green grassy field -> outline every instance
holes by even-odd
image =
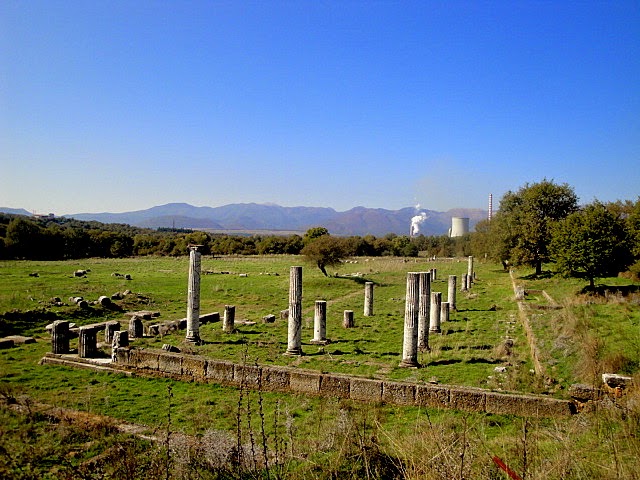
[[[368,478],[422,478],[505,478],[490,459],[495,454],[528,478],[638,478],[640,409],[599,411],[560,421],[377,405],[362,405],[343,400],[246,391],[214,385],[118,375],[37,364],[50,347],[44,328],[50,321],[47,311],[82,325],[108,319],[124,319],[123,313],[92,306],[86,312],[73,305],[50,307],[50,297],[84,296],[88,300],[128,289],[134,293],[120,303],[127,310],[149,309],[160,312],[159,321],[186,317],[188,258],[147,258],[118,260],[93,259],[80,262],[0,262],[0,334],[33,334],[38,342],[0,351],[0,396],[20,402],[21,398],[146,425],[149,433],[183,432],[205,438],[213,432],[224,432],[259,450],[263,433],[270,455],[279,454],[282,461],[269,473],[247,465],[227,475],[202,476],[202,467],[188,462],[184,471],[171,470],[173,476],[188,478]],[[225,304],[236,305],[236,320],[256,321],[255,325],[240,325],[236,334],[223,334],[220,322],[201,326],[204,346],[183,345],[183,332],[135,341],[149,347],[169,343],[213,357],[239,362],[286,365],[372,377],[425,381],[435,378],[443,383],[528,392],[543,392],[566,399],[566,386],[578,381],[589,382],[602,370],[618,368],[620,373],[637,374],[639,361],[637,297],[601,299],[576,295],[584,285],[576,280],[527,278],[531,271],[516,272],[516,279],[529,289],[546,291],[564,308],[555,310],[537,308],[549,302],[539,293],[531,293],[526,300],[548,381],[531,374],[530,352],[518,315],[510,275],[497,266],[476,261],[477,281],[470,292],[457,294],[458,309],[443,326],[443,334],[430,336],[431,352],[419,353],[420,369],[398,368],[401,359],[406,272],[438,268],[438,279],[431,287],[446,297],[447,275],[466,273],[467,261],[428,262],[423,259],[377,258],[344,264],[336,270],[340,277],[326,277],[298,256],[202,258],[201,313],[223,311]],[[277,314],[288,306],[289,266],[303,264],[303,357],[285,357],[287,328],[285,320],[261,324],[262,315]],[[70,448],[80,452],[74,460],[57,460],[68,466],[66,478],[97,478],[80,475],[82,462],[95,456],[95,451],[128,444],[120,440],[88,440],[77,433],[78,442],[68,440],[66,426],[57,453],[41,453],[66,459]],[[313,334],[313,307],[315,299],[327,299],[327,335],[333,342],[323,348],[309,344]],[[17,428],[4,427],[0,448],[23,448],[25,463],[30,452]],[[364,281],[375,282],[374,317],[363,317]],[[355,329],[342,328],[343,310],[355,310]],[[16,469],[0,462],[0,475],[17,479]],[[500,347],[506,335],[514,339],[514,349],[507,354]],[[43,459],[37,478],[44,478],[53,471]],[[75,269],[91,269],[86,278],[72,277]],[[3,408],[2,414],[12,426],[17,420]],[[495,366],[508,366],[507,374],[495,374]],[[111,275],[115,272],[131,275],[132,281]],[[45,420],[43,438],[53,435]],[[604,284],[627,283],[619,279],[605,279]],[[128,478],[155,478],[140,472]],[[32,417],[30,427],[35,433],[38,418]]]

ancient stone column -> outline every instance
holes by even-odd
[[[441,323],[449,321],[450,315],[450,303],[448,302],[442,302],[441,304],[441,308],[440,313]]]
[[[457,279],[456,275],[449,275],[448,280],[448,294],[447,299],[451,309],[456,311],[456,289]]]
[[[104,342],[110,346],[113,339],[113,336],[114,332],[119,331],[121,326],[119,322],[117,321],[111,321],[106,323],[105,327],[104,336]]]
[[[401,367],[418,367],[417,355],[418,337],[418,321],[419,299],[419,273],[415,272],[408,272],[407,277],[406,297],[405,308],[403,346],[402,360],[399,365]]]
[[[129,346],[129,337],[127,331],[116,331],[113,335],[112,344],[112,348],[118,348],[125,347]]]
[[[431,280],[434,281],[436,281],[437,277],[437,268],[434,268],[430,269],[431,276]]]
[[[57,320],[53,322],[51,332],[51,351],[55,354],[69,354],[69,321]]]
[[[374,282],[365,282],[365,291],[364,312],[364,316],[373,316],[373,308],[374,286]]]
[[[468,269],[467,273],[469,277],[468,282],[468,288],[470,288],[474,278],[474,257],[469,255],[468,260]]]
[[[441,328],[440,324],[441,320],[440,316],[441,314],[441,304],[442,302],[441,298],[442,296],[441,292],[431,292],[430,318],[430,332],[437,333],[441,333]]]
[[[223,331],[226,333],[233,333],[235,330],[235,306],[231,305],[225,305],[224,311],[223,324]]]
[[[288,324],[288,338],[286,355],[302,355],[301,342],[302,314],[302,266],[292,266],[290,269],[289,307]]]
[[[118,349],[124,347],[129,347],[128,332],[126,331],[114,331],[111,344],[112,352],[111,356],[112,362],[118,362]]]
[[[466,291],[468,290],[468,273],[467,275],[466,273],[462,275],[461,280],[461,291],[465,292]]]
[[[190,261],[189,266],[188,291],[187,312],[187,318],[186,341],[196,343],[200,343],[199,326],[200,296],[201,253],[198,250],[200,245],[189,246]]]
[[[80,327],[78,333],[78,354],[79,358],[91,358],[96,356],[97,350],[97,329],[94,327]]]
[[[314,336],[310,343],[316,344],[320,344],[322,345],[328,343],[326,336],[326,310],[327,302],[324,300],[315,300],[314,327]]]
[[[129,324],[129,328],[128,330],[130,338],[143,338],[144,334],[144,327],[142,321],[139,317],[134,315],[130,320]]]
[[[430,272],[419,272],[419,297],[418,330],[418,348],[423,351],[429,349],[428,335],[429,331],[430,309],[431,277]]]
[[[354,319],[354,314],[353,310],[344,310],[343,319],[343,327],[346,328],[352,328],[355,326]]]

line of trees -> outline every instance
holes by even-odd
[[[202,245],[203,254],[226,255],[303,254],[326,274],[326,268],[349,256],[396,256],[413,257],[419,255],[446,257],[471,255],[500,262],[506,267],[524,265],[535,268],[536,274],[542,274],[544,265],[548,265],[561,275],[585,277],[593,287],[596,279],[628,270],[635,276],[640,276],[640,199],[605,203],[597,201],[581,206],[572,187],[545,179],[538,183],[526,184],[517,191],[509,191],[501,199],[498,211],[492,219],[477,223],[474,233],[458,238],[443,236],[410,236],[402,235],[333,237],[324,226],[311,228],[303,235],[256,235],[250,236],[213,234],[201,231],[163,229],[159,230],[143,229],[121,224],[104,224],[56,217],[36,218],[0,213],[0,258],[50,260],[95,257],[122,257],[152,255],[186,256],[188,244]]]
[[[304,235],[238,235],[216,234],[200,231],[164,229],[155,230],[138,228],[123,224],[104,224],[97,222],[88,222],[60,217],[37,218],[0,213],[0,259],[57,260],[95,257],[112,258],[153,255],[170,256],[187,255],[187,245],[194,244],[202,245],[202,253],[216,255],[300,254],[311,241],[319,237],[326,237],[329,232],[323,227],[313,227]],[[440,256],[470,255],[470,236],[454,239],[444,236],[412,237],[389,234],[383,237],[367,236],[336,237],[324,238],[322,242],[330,241],[331,249],[339,249],[340,256],[417,256],[421,251]]]

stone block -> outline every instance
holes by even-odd
[[[169,353],[163,353],[159,355],[159,371],[170,374],[178,375],[182,375],[182,367],[183,355],[179,354]]]
[[[159,369],[159,352],[151,350],[141,349],[131,349],[131,356],[132,366],[143,369],[148,369],[156,371]],[[118,352],[118,357],[120,354]]]
[[[342,398],[349,398],[350,390],[350,378],[346,376],[332,375],[322,375],[320,383],[320,393],[324,396],[330,396]]]
[[[233,380],[236,385],[244,385],[250,388],[258,388],[259,383],[261,374],[261,367],[254,365],[234,365]]]
[[[383,382],[379,380],[355,378],[351,378],[350,387],[350,398],[357,401],[376,402],[380,402],[382,399],[382,386]]]
[[[450,404],[452,408],[465,411],[476,412],[481,412],[485,410],[486,398],[486,391],[478,389],[452,388],[450,390]]]
[[[430,384],[416,385],[416,393],[415,404],[421,406],[433,408],[450,408],[450,392],[448,387],[440,385]]]
[[[290,387],[290,373],[287,369],[276,367],[262,367],[262,377],[263,387],[265,390],[280,391],[289,391]]]
[[[211,381],[223,384],[233,384],[234,380],[234,363],[224,361],[208,360],[206,367],[206,378]]]
[[[390,382],[384,381],[382,389],[382,399],[384,402],[401,405],[413,405],[415,400],[415,385],[398,382]]]
[[[574,410],[573,405],[568,401],[556,399],[526,395],[505,394],[494,392],[487,392],[485,410],[487,413],[502,414],[509,414],[532,417],[557,417],[568,416],[572,414]]]
[[[206,358],[198,356],[190,355],[184,355],[182,362],[182,374],[185,375],[191,376],[195,379],[201,379],[205,378],[206,372],[206,366],[207,362]]]
[[[320,373],[308,372],[292,371],[290,374],[290,387],[293,392],[300,393],[305,393],[318,394],[320,390],[320,381],[321,375]]]

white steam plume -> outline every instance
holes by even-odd
[[[414,236],[418,234],[420,230],[420,226],[428,217],[426,213],[424,212],[420,212],[420,213],[416,215],[411,218],[410,235],[410,236]],[[417,209],[419,206],[418,204]]]

